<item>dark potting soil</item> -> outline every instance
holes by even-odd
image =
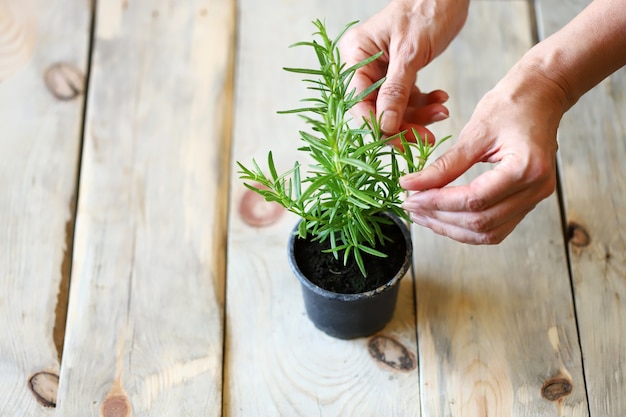
[[[354,294],[373,290],[388,282],[401,268],[405,258],[406,244],[402,232],[396,224],[381,225],[382,232],[392,241],[386,241],[384,245],[378,244],[375,249],[386,254],[386,259],[363,253],[362,256],[367,274],[365,278],[351,255],[345,267],[342,252],[336,260],[332,253],[324,253],[330,246],[329,242],[322,243],[308,239],[295,239],[294,253],[296,261],[302,273],[312,282],[318,286],[332,292],[347,294]]]

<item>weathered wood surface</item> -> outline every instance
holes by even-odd
[[[393,321],[377,338],[348,341],[335,340],[318,331],[306,317],[299,284],[290,270],[286,257],[286,240],[297,219],[290,215],[281,215],[244,188],[234,171],[231,190],[227,298],[227,333],[225,367],[225,416],[420,416],[412,283],[410,277],[404,278],[398,309]],[[265,162],[268,148],[273,150],[275,160],[283,168],[290,168],[295,160],[303,162],[297,132],[304,127],[299,117],[275,114],[277,110],[298,106],[304,92],[299,75],[283,73],[281,66],[315,66],[314,52],[305,48],[287,49],[290,44],[310,38],[315,29],[310,20],[326,18],[331,34],[335,34],[349,21],[366,18],[386,2],[330,1],[291,2],[246,0],[240,2],[233,153],[233,159],[248,163],[254,158]],[[373,357],[369,350],[380,349],[392,362],[404,355],[408,359],[406,369],[392,369]]]
[[[621,69],[582,98],[568,113],[562,123],[559,135],[563,192],[570,235],[569,251],[576,301],[580,336],[584,361],[591,417],[626,415],[626,303],[626,168],[623,161],[626,154],[626,69]],[[589,2],[578,0],[564,2],[541,1],[541,30],[548,36],[579,12]]]
[[[560,128],[562,197],[571,236],[563,236],[557,195],[541,203],[503,244],[493,248],[460,245],[414,226],[414,276],[405,277],[394,321],[375,338],[337,341],[317,331],[306,317],[299,286],[285,259],[287,236],[297,219],[256,199],[238,182],[233,161],[263,160],[270,148],[283,169],[293,165],[301,120],[274,111],[296,106],[304,91],[297,75],[284,73],[282,66],[302,66],[315,60],[309,49],[286,47],[311,35],[313,18],[325,18],[335,34],[348,21],[367,18],[385,5],[387,0],[301,2],[240,0],[235,20],[235,0],[147,1],[98,1],[91,51],[89,2],[0,0],[0,334],[0,416],[371,416],[531,416],[601,417],[626,415],[623,384],[626,372],[625,317],[624,171],[619,157],[625,154],[626,75],[620,71],[588,94],[566,116]],[[450,49],[419,75],[420,88],[449,90],[451,119],[432,127],[439,136],[460,131],[478,100],[531,45],[534,36],[531,1],[472,1],[468,24]],[[585,6],[584,0],[557,1],[535,1],[540,37],[550,35]],[[87,63],[91,63],[84,134],[81,129]],[[378,350],[389,360],[407,359],[398,370],[384,364]],[[64,335],[65,305],[72,270],[67,329]],[[235,116],[233,153],[230,157],[231,115]],[[468,181],[482,170],[478,168],[460,181]],[[574,304],[567,261],[573,276]],[[233,76],[237,94],[232,106]]]
[[[62,0],[20,2],[9,0],[0,0],[0,310],[0,416],[36,416],[53,415],[54,409],[43,406],[54,403],[59,370],[60,342],[55,346],[55,308],[64,303],[59,288],[67,277],[71,249],[67,244],[71,239],[74,211],[74,198],[80,146],[83,98],[80,94],[61,100],[54,95],[67,86],[66,70],[78,75],[76,89],[82,89],[80,74],[84,74],[87,62],[90,12],[88,4]],[[34,375],[33,384],[38,397],[31,391],[29,382]],[[54,82],[46,84],[50,74]],[[64,315],[62,305],[59,314]],[[64,320],[60,316],[61,329]]]
[[[501,245],[488,247],[461,245],[414,226],[414,266],[416,278],[417,317],[422,403],[424,415],[473,417],[486,416],[587,416],[587,405],[567,263],[564,250],[557,196],[554,195],[539,205]],[[450,119],[432,128],[440,135],[459,131],[471,115],[474,105],[522,55],[532,45],[531,14],[526,1],[509,2],[472,2],[467,24],[460,35],[443,55],[420,75],[421,85],[426,90],[441,88],[450,92]],[[468,182],[484,169],[480,168],[465,176],[460,182]],[[568,396],[568,386],[574,388]]]
[[[8,79],[24,65],[32,56],[38,31],[36,19],[35,4],[33,0],[25,0],[21,2],[10,0],[2,0],[0,3],[0,82]]]
[[[234,2],[202,0],[174,4],[168,1],[132,2],[120,1],[98,2],[96,17],[80,183],[65,350],[62,363],[57,411],[58,416],[220,416],[221,408],[223,325],[225,189],[228,152],[234,18]]]

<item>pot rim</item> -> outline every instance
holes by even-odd
[[[302,272],[296,262],[294,252],[294,243],[298,236],[298,226],[302,220],[300,219],[292,230],[288,242],[288,253],[289,263],[292,270],[302,285],[306,286],[309,290],[321,296],[331,299],[343,301],[358,301],[386,291],[393,287],[405,276],[412,264],[412,243],[410,231],[404,221],[398,216],[390,212],[384,212],[380,214],[391,219],[400,229],[405,241],[406,250],[405,253],[405,260],[400,269],[384,284],[370,291],[358,293],[337,293],[320,287],[309,280]]]

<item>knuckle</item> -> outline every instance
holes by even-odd
[[[526,176],[532,181],[543,181],[548,180],[552,173],[553,173],[554,167],[552,163],[542,158],[533,158],[530,163],[526,171]]]
[[[484,198],[478,195],[471,193],[467,198],[465,206],[472,212],[478,212],[483,210],[486,206],[486,202]]]
[[[556,175],[555,171],[551,171],[545,182],[544,186],[542,188],[541,199],[545,198],[549,196],[555,191],[556,187]]]
[[[550,152],[537,146],[539,145],[531,144],[525,153],[527,155],[525,161],[523,161],[524,169],[520,170],[520,176],[528,182],[551,182],[555,183],[556,171],[556,159],[555,155],[556,151]]]
[[[449,171],[453,164],[450,154],[444,153],[432,162],[429,166],[430,170],[434,169],[437,170],[440,175],[442,175]]]
[[[474,232],[482,233],[486,233],[490,228],[490,220],[483,215],[479,215],[471,214],[467,216],[465,224],[465,228]]]
[[[532,160],[522,174],[526,183],[531,184],[535,184],[536,194],[539,200],[545,199],[553,193],[556,188],[556,163],[549,160],[541,158],[537,158]]]
[[[478,235],[477,240],[478,244],[485,245],[495,245],[501,243],[504,239],[505,236],[501,236],[498,234],[494,232],[485,232]]]
[[[418,43],[414,42],[403,42],[398,44],[397,45],[395,50],[393,53],[396,57],[404,62],[411,63],[419,56],[419,52],[422,48],[419,47]]]
[[[384,97],[387,101],[392,102],[401,102],[406,101],[409,95],[410,89],[406,86],[401,83],[401,82],[389,79],[381,86],[380,95]]]

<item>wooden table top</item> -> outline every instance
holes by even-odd
[[[349,21],[366,18],[385,5],[387,0],[292,0],[95,1],[51,0],[0,0],[0,381],[0,416],[359,416],[496,416],[564,416],[617,417],[626,415],[626,169],[626,72],[622,69],[585,96],[565,117],[559,131],[559,191],[540,204],[502,244],[486,247],[462,245],[413,225],[414,263],[403,283],[394,320],[376,336],[348,341],[335,340],[316,330],[306,317],[298,284],[285,257],[287,235],[297,219],[249,195],[238,179],[234,162],[264,157],[269,148],[285,168],[297,157],[299,118],[275,113],[296,105],[302,92],[298,77],[282,72],[282,66],[300,66],[314,59],[305,48],[288,49],[288,45],[309,38],[314,18],[325,18],[333,33]],[[437,135],[458,134],[479,98],[538,40],[554,32],[584,7],[586,1],[473,1],[466,27],[446,52],[418,76],[423,90],[442,88],[450,93],[451,118],[432,127]],[[463,177],[467,182],[483,167]]]

